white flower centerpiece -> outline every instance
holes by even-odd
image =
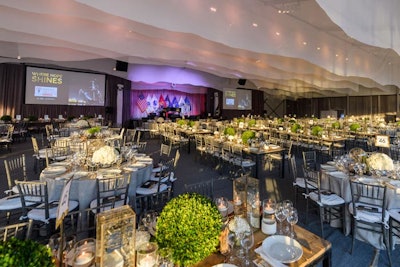
[[[230,231],[235,233],[236,235],[237,236],[246,232],[249,232],[251,229],[249,224],[246,219],[238,216],[236,216],[229,222],[228,227]]]
[[[117,150],[113,147],[105,145],[106,146],[101,147],[93,153],[92,160],[92,162],[96,164],[100,164],[100,166],[107,167],[111,166],[113,164],[117,161],[119,154]]]
[[[79,128],[83,128],[90,127],[90,126],[87,120],[81,119],[77,121],[75,125],[75,126]]]
[[[393,161],[389,156],[383,153],[373,153],[373,154],[369,156],[366,160],[366,162],[368,166],[371,170],[387,171],[391,171],[394,170],[394,166]]]

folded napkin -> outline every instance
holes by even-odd
[[[262,245],[255,250],[255,253],[259,254],[261,258],[265,261],[272,267],[286,267],[286,265],[272,258],[262,251]]]

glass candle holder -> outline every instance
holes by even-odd
[[[229,203],[227,199],[224,197],[218,197],[214,200],[221,215],[224,219],[227,217],[228,213],[228,207]]]
[[[157,253],[158,249],[158,245],[153,242],[149,242],[142,245],[141,245],[137,251],[137,266],[140,267],[150,267],[157,266],[158,264],[158,255]]]
[[[96,240],[93,238],[88,238],[77,242],[75,246],[75,254],[73,262],[73,267],[88,267],[94,265],[96,252]]]
[[[276,233],[277,229],[275,217],[275,212],[276,204],[274,200],[270,199],[266,199],[263,201],[263,205],[262,209],[263,213],[262,224],[261,228],[263,233],[271,235]]]

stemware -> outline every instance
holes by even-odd
[[[236,259],[234,252],[234,246],[236,242],[237,238],[236,234],[233,232],[229,232],[227,236],[227,240],[229,248],[229,253],[226,258],[225,261],[227,263],[233,263],[237,260]]]
[[[143,218],[142,219],[143,224],[146,228],[149,233],[154,236],[155,235],[156,225],[158,214],[157,212],[153,211],[149,211],[145,213]]]
[[[277,232],[277,234],[283,234],[283,228],[282,230],[283,222],[287,217],[288,213],[288,209],[285,206],[283,202],[280,202],[276,204],[275,209],[275,216],[276,218],[279,222],[279,226]]]
[[[254,236],[252,231],[246,231],[245,233],[244,231],[241,241],[241,245],[244,249],[245,251],[244,262],[244,266],[251,266],[252,263],[249,256],[249,249],[253,247],[254,243]]]
[[[292,207],[292,208],[289,209],[289,214],[288,212],[287,220],[290,225],[290,236],[291,238],[295,238],[294,226],[298,221],[298,213],[297,209]]]
[[[293,202],[287,199],[282,201],[284,209],[286,216],[287,217],[289,210],[293,208]],[[282,227],[284,235],[290,232],[290,229],[289,224],[288,226],[285,219],[282,224],[285,227]]]
[[[61,235],[58,233],[54,234],[49,238],[49,240],[48,245],[52,253],[53,257],[59,261],[60,259],[60,250],[63,250],[64,245],[61,245]],[[65,240],[64,241],[65,243]]]

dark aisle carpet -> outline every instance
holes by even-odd
[[[174,194],[178,195],[185,192],[184,184],[189,184],[196,183],[213,179],[214,183],[214,196],[224,196],[232,200],[232,181],[227,173],[220,170],[218,165],[214,163],[210,160],[206,160],[195,151],[194,143],[189,154],[186,147],[181,147],[180,152],[181,156],[174,175],[179,179],[175,182],[174,189]],[[345,237],[340,229],[330,227],[326,224],[324,228],[326,239],[332,243],[332,267],[350,266],[354,267],[377,266],[389,266],[388,259],[385,251],[380,251],[378,261],[374,263],[375,249],[371,246],[356,239],[353,255],[349,253],[351,246],[351,235]],[[270,170],[267,168],[262,173],[260,181],[260,199],[273,198],[277,200],[289,199],[293,200],[292,182],[289,176],[287,163],[284,172],[286,177],[280,178],[280,173],[276,166]],[[39,175],[33,172],[32,144],[29,137],[26,142],[15,143],[12,147],[12,153],[1,149],[0,154],[0,160],[25,153],[27,162],[28,179],[33,180],[38,179]],[[300,212],[300,218],[299,225],[320,236],[320,227],[317,215],[309,216],[308,224],[304,226],[304,221],[305,201],[299,200],[297,206]],[[146,139],[147,143],[147,153],[152,155],[156,162],[159,156],[159,151],[161,143],[159,139]],[[3,193],[7,186],[4,164],[1,161],[0,168],[0,192]],[[400,245],[396,245],[396,249],[392,253],[393,266],[400,266]],[[37,136],[40,143],[41,143],[41,136]]]

